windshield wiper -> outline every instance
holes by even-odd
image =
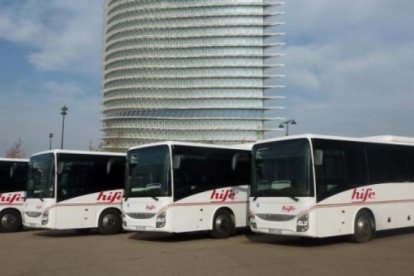
[[[253,201],[256,201],[259,196],[261,196],[261,193],[259,192],[254,194],[256,195],[253,197]]]
[[[298,200],[300,199],[292,195],[288,195],[288,197],[292,199],[296,202],[300,201]]]
[[[158,201],[159,199],[155,196],[151,196],[154,200]]]

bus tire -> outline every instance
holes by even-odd
[[[106,235],[111,234],[115,234],[121,232],[122,228],[122,219],[120,211],[113,209],[107,209],[102,212],[99,218],[98,227],[98,231],[102,234]]]
[[[219,209],[214,216],[213,222],[213,226],[211,234],[213,237],[218,239],[221,238],[226,238],[232,235],[235,231],[235,225],[234,218],[233,214],[229,211],[225,209]]]
[[[1,212],[0,213],[0,232],[15,232],[22,229],[22,220],[20,212],[16,210],[12,209],[6,209]]]
[[[375,222],[373,217],[371,213],[367,210],[360,210],[357,214],[355,218],[354,230],[354,234],[352,236],[352,241],[358,243],[362,243],[367,242],[373,238],[375,231]]]

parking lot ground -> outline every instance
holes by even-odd
[[[242,233],[227,239],[219,240],[211,238],[205,233],[194,233],[182,235],[172,235],[152,233],[133,233],[129,232],[116,235],[105,236],[94,232],[80,235],[73,231],[27,230],[16,233],[0,233],[0,271],[2,276],[25,275],[140,275],[298,275],[414,275],[414,229],[411,229],[381,233],[373,240],[364,244],[350,243],[347,238],[319,239],[303,239]]]

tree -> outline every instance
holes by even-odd
[[[6,151],[6,158],[25,158],[26,155],[25,154],[22,148],[23,142],[20,138],[11,146],[11,148]]]

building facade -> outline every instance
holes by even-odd
[[[279,36],[283,34],[274,31],[280,24],[276,20],[281,13],[279,2],[260,0],[106,0],[105,7],[103,70],[103,138],[105,150],[124,150],[135,145],[166,140],[228,144],[252,142],[263,138],[267,121],[282,119],[277,117],[268,116],[266,111],[282,107],[266,104],[271,101],[277,103],[278,96],[273,94],[282,86],[274,83],[281,75],[274,73],[281,65],[276,61],[281,54],[274,51],[280,44]]]

